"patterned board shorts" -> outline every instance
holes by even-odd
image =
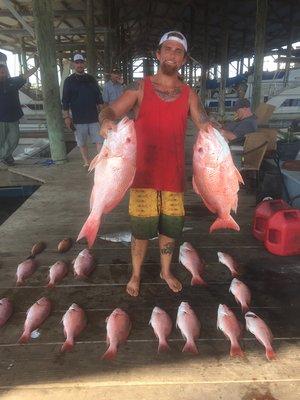
[[[103,141],[103,137],[99,135],[100,127],[101,126],[97,123],[91,123],[87,124],[75,124],[75,136],[77,144],[80,147],[86,146],[88,138],[89,136],[92,143],[102,143]]]
[[[185,213],[184,208],[184,195],[185,194],[165,191],[157,191],[153,189],[130,189],[129,212],[131,223],[132,235],[137,239],[150,239],[156,237],[159,233],[171,238],[176,239],[181,236],[184,223],[184,217]]]

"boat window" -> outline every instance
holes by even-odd
[[[287,99],[282,103],[280,107],[287,107],[296,106],[300,106],[300,98],[296,98],[298,99]]]

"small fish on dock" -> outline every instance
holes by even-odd
[[[45,242],[41,241],[42,242],[39,242],[33,245],[32,249],[31,250],[30,257],[34,257],[38,254],[44,251],[45,250],[47,246]]]
[[[61,352],[67,352],[72,350],[74,346],[74,339],[86,328],[87,322],[86,316],[84,310],[75,303],[73,303],[66,312],[63,317],[62,321],[64,329],[64,334],[66,339],[64,343],[61,348]]]
[[[73,245],[73,239],[71,238],[66,238],[59,242],[59,243],[57,248],[59,253],[64,253],[68,251]]]
[[[272,346],[273,335],[270,329],[264,321],[254,313],[249,311],[245,314],[246,326],[247,330],[253,334],[256,338],[265,348],[266,356],[269,361],[276,358],[276,354]]]
[[[227,266],[230,271],[233,278],[234,278],[240,275],[238,263],[234,259],[232,256],[226,253],[221,252],[217,252],[218,258],[220,263],[225,264],[223,265]]]
[[[68,273],[68,266],[66,262],[64,261],[59,260],[54,264],[50,267],[49,272],[49,278],[48,276],[49,281],[47,287],[50,288],[54,288],[56,284],[60,282]]]
[[[224,304],[220,304],[218,308],[217,328],[221,330],[230,341],[231,342],[230,357],[243,357],[244,353],[241,348],[239,342],[240,337],[241,339],[242,333],[242,328],[240,324],[232,310]]]
[[[28,309],[23,331],[23,332],[18,342],[22,344],[27,343],[30,339],[31,333],[41,326],[48,317],[51,311],[51,304],[50,300],[45,297],[42,297]]]
[[[251,301],[251,293],[249,289],[246,284],[236,278],[234,278],[231,283],[229,290],[234,296],[237,303],[239,303],[241,306],[243,313],[245,313],[250,310],[249,309]]]
[[[167,340],[172,330],[172,321],[169,315],[162,309],[158,307],[154,307],[149,323],[152,327],[156,336],[159,341],[158,349],[158,353],[164,352],[170,350]]]
[[[187,302],[181,302],[181,303],[178,309],[176,325],[180,330],[184,339],[186,339],[186,342],[181,352],[187,352],[193,354],[198,354],[199,352],[195,340],[199,339],[201,325],[195,313],[191,307]]]
[[[101,359],[109,360],[113,360],[117,354],[118,346],[126,341],[129,335],[131,328],[131,322],[129,317],[127,313],[120,308],[116,308],[109,316],[106,320],[107,326],[106,325],[107,335],[107,343],[109,347],[103,355]]]
[[[202,277],[204,270],[205,263],[199,256],[197,252],[190,243],[185,242],[180,246],[179,255],[179,261],[192,275],[191,285],[200,285],[207,286],[207,284]]]
[[[38,262],[34,259],[33,258],[29,258],[24,261],[18,265],[16,275],[17,281],[15,285],[20,286],[24,284],[26,279],[32,275],[36,270],[38,266]]]
[[[83,249],[78,255],[74,261],[73,269],[75,278],[79,279],[83,279],[87,278],[91,274],[95,267],[95,260],[93,256],[88,249]]]
[[[6,298],[2,298],[1,300],[0,298],[0,328],[3,327],[11,316],[13,312],[13,305],[10,299]]]

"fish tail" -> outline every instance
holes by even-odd
[[[244,314],[248,312],[249,311],[249,307],[248,304],[241,304],[242,311]]]
[[[243,357],[244,355],[244,353],[241,348],[239,344],[237,343],[231,345],[230,354],[231,357]]]
[[[240,227],[232,217],[230,214],[228,217],[224,218],[220,218],[218,217],[210,227],[209,231],[211,234],[214,230],[223,229],[232,229],[238,231],[240,231]]]
[[[28,332],[24,331],[18,341],[19,344],[24,344],[29,342],[30,338],[30,332]]]
[[[276,359],[276,353],[272,347],[268,347],[267,349],[266,347],[266,356],[269,361],[274,360],[272,359]]]
[[[74,346],[74,340],[72,339],[66,339],[66,340],[63,344],[61,348],[61,352],[63,353],[64,352],[68,352],[72,350]]]
[[[158,347],[158,354],[161,353],[166,352],[171,350],[167,342],[168,341],[160,341]]]
[[[241,275],[240,274],[238,271],[231,271],[231,274],[233,278],[235,278]]]
[[[25,282],[24,281],[22,278],[18,278],[16,284],[16,286],[20,286],[24,285]]]
[[[191,282],[191,284],[192,286],[197,285],[208,286],[206,282],[203,280],[201,276],[193,276]]]
[[[85,237],[86,238],[88,243],[88,247],[91,248],[95,242],[98,230],[99,230],[101,218],[92,214],[90,214],[90,215],[83,226],[78,236],[77,241]]]
[[[50,281],[49,282],[46,287],[50,289],[53,289],[55,287],[55,283]]]
[[[106,360],[111,360],[115,359],[117,352],[117,348],[115,347],[109,346],[109,347],[106,351],[102,356],[101,359]]]
[[[183,353],[200,354],[199,353],[198,349],[194,341],[188,342],[190,341],[187,341],[182,350]]]

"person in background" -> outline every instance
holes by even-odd
[[[123,79],[120,71],[116,68],[113,68],[110,75],[110,80],[104,84],[103,93],[103,97],[104,105],[107,106],[109,105],[120,97],[124,90],[123,85]]]
[[[237,100],[234,106],[235,116],[235,120],[226,123],[221,131],[226,138],[231,142],[237,144],[243,144],[246,134],[251,133],[257,131],[257,118],[252,112],[250,108],[250,104],[249,100],[243,98]]]
[[[25,84],[27,79],[37,71],[38,66],[35,67],[16,77],[10,77],[8,69],[5,63],[0,65],[0,162],[7,165],[11,166],[15,164],[13,153],[17,146],[20,138],[19,123],[20,118],[24,115],[21,106],[19,98],[19,89]]]
[[[99,134],[100,127],[98,121],[98,115],[103,101],[99,86],[95,78],[91,75],[85,73],[86,63],[84,57],[80,54],[75,54],[73,64],[75,72],[65,79],[63,88],[62,103],[64,121],[67,128],[74,131],[77,144],[80,150],[84,162],[83,166],[88,167],[90,162],[88,153],[87,140],[89,135],[91,141],[95,144],[98,152],[100,151],[103,141]]]

